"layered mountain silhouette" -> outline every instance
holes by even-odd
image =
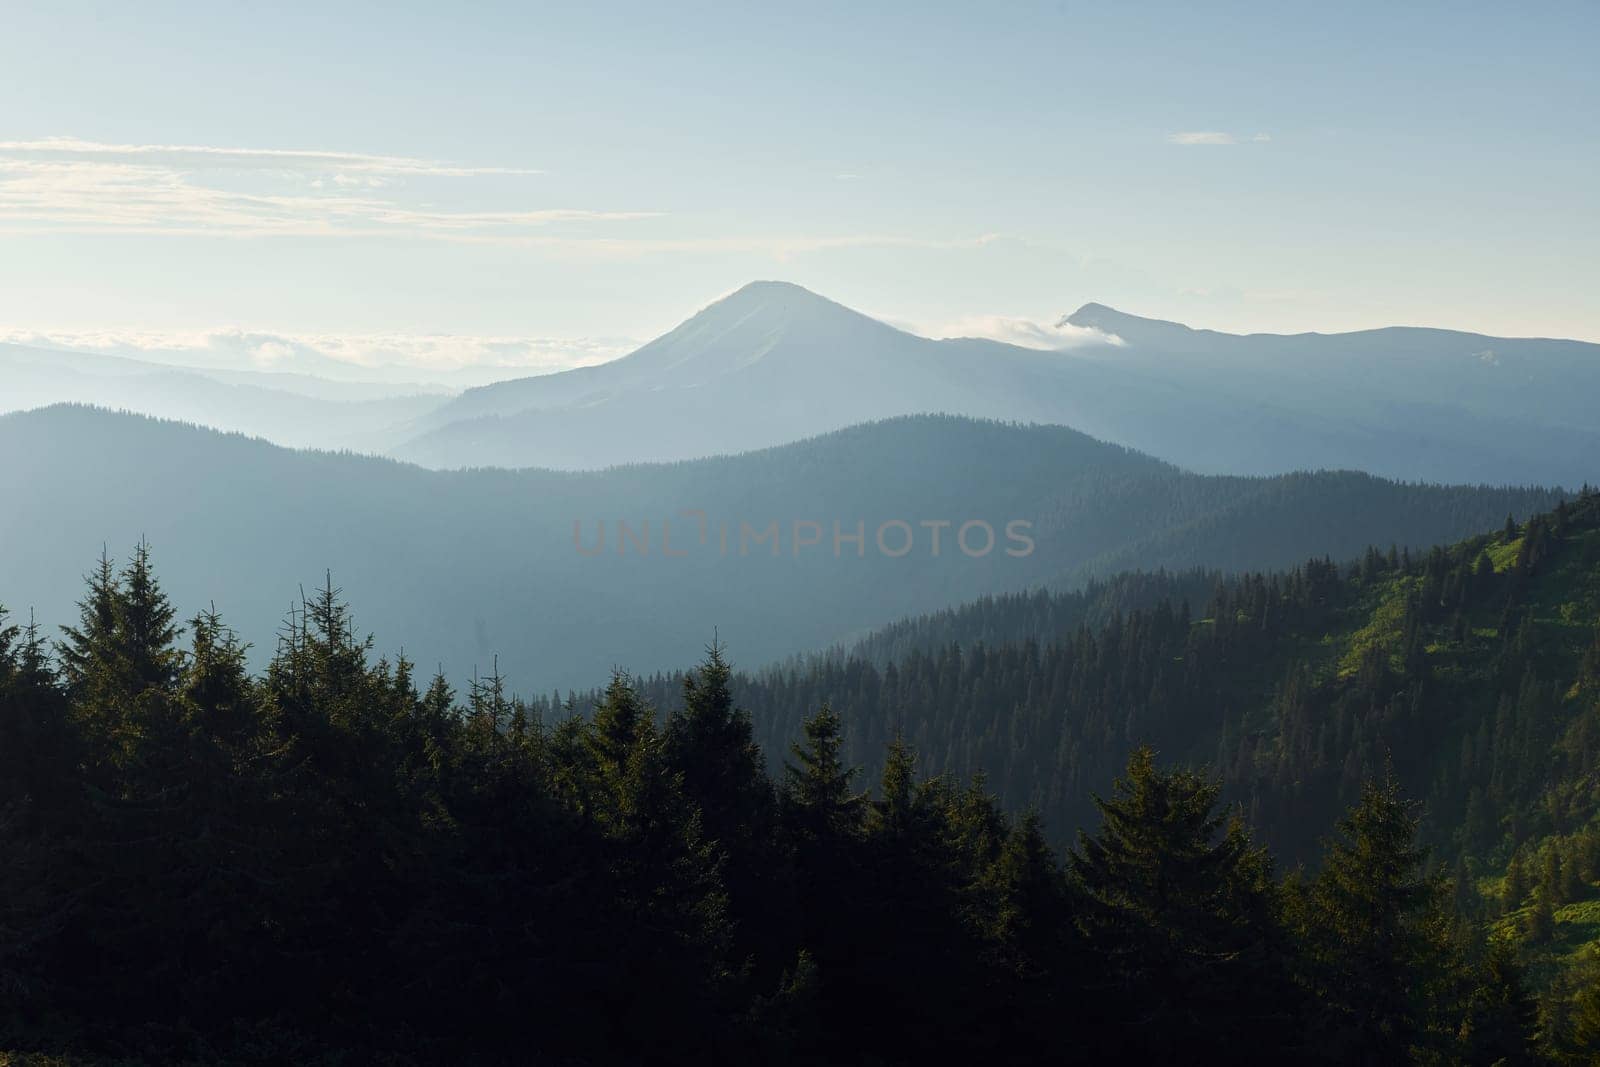
[[[1120,363],[1201,387],[1223,382],[1254,400],[1291,407],[1315,406],[1326,412],[1369,420],[1385,406],[1424,407],[1470,416],[1586,431],[1597,428],[1592,399],[1600,395],[1600,345],[1567,340],[1498,338],[1442,329],[1394,327],[1337,334],[1235,335],[1130,315],[1098,304],[1087,304],[1061,323],[1113,334],[1125,342],[1111,355]],[[1108,356],[1104,349],[1087,349],[1089,356]]]
[[[0,414],[63,403],[89,404],[250,434],[287,446],[380,451],[399,440],[399,430],[444,402],[450,394],[439,387],[339,381],[311,375],[188,367],[115,356],[0,344]]]
[[[1296,469],[1361,469],[1399,478],[1457,482],[1582,484],[1600,475],[1600,433],[1585,408],[1600,391],[1600,345],[1568,341],[1502,339],[1449,331],[1398,328],[1337,335],[1228,335],[1087,305],[1063,321],[1106,334],[1106,343],[1044,352],[981,339],[932,340],[903,332],[789,283],[757,281],[712,305],[664,336],[609,364],[476,388],[424,415],[394,455],[432,467],[521,466],[586,469],[639,461],[685,459],[771,446],[865,421],[930,412],[1064,425],[1208,473],[1270,474]]]
[[[1136,567],[1277,568],[1315,556],[1351,557],[1373,541],[1422,547],[1553,506],[1547,490],[1415,487],[1348,472],[1253,478],[1201,476],[1064,428],[921,416],[858,426],[787,446],[706,460],[579,473],[538,470],[431,471],[386,459],[288,450],[246,437],[84,407],[54,407],[0,418],[0,500],[0,599],[24,617],[31,607],[46,626],[74,621],[82,579],[106,545],[116,557],[148,537],[166,585],[184,613],[215,604],[265,658],[301,587],[319,586],[329,568],[388,654],[404,646],[437,658],[458,681],[498,661],[518,689],[593,685],[615,665],[646,671],[692,660],[718,628],[743,663],[756,664],[858,637],[877,625],[1000,591],[1074,586],[1087,576]],[[1031,551],[1007,537],[1013,520],[1026,521]]]
[[[1600,392],[1600,345],[1561,340],[1497,338],[1444,330],[1400,327],[1341,334],[1231,335],[1087,304],[1062,320],[1092,338],[1067,350],[1043,351],[980,338],[932,339],[906,333],[790,283],[752,282],[629,355],[608,364],[501,382],[450,396],[433,389],[325,380],[312,376],[182,367],[122,358],[0,344],[0,413],[64,402],[86,403],[247,433],[282,445],[382,453],[433,468],[503,467],[590,470],[619,464],[684,460],[777,446],[861,423],[906,415],[936,413],[1066,426],[1203,473],[1274,474],[1303,469],[1359,469],[1393,478],[1458,483],[1579,485],[1600,480],[1600,429],[1590,408]]]

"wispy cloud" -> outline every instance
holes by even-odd
[[[363,373],[393,371],[409,375],[450,374],[470,369],[541,373],[606,362],[632,351],[639,343],[629,338],[572,338],[383,333],[293,333],[238,329],[160,331],[144,329],[40,330],[0,326],[0,343],[109,355],[204,368],[305,373],[337,378],[393,378],[397,375]]]
[[[577,237],[531,235],[516,239],[518,245],[566,253],[598,259],[636,259],[649,256],[686,253],[707,254],[742,254],[766,256],[780,263],[808,254],[851,249],[913,249],[931,251],[953,251],[977,249],[1008,238],[998,234],[981,234],[969,237],[935,238],[914,237],[869,231],[864,233],[821,235],[772,233],[743,236],[691,236],[660,238],[612,237],[600,235]]]
[[[539,171],[507,167],[462,166],[423,159],[342,152],[161,145],[117,145],[55,138],[32,141],[0,141],[0,228],[8,232],[129,233],[224,237],[299,236],[408,236],[447,240],[486,240],[510,237],[559,224],[617,223],[657,217],[658,212],[544,206],[503,210],[454,209],[388,189],[413,180],[535,175]],[[517,190],[511,200],[525,201],[528,194]]]
[[[913,329],[926,336],[946,338],[963,337],[991,339],[1026,348],[1045,350],[1056,350],[1096,344],[1123,345],[1122,339],[1094,328],[1080,327],[1064,322],[1052,325],[1023,318],[994,315],[968,316],[927,329]]]
[[[1182,145],[1233,145],[1239,143],[1234,135],[1225,132],[1215,131],[1184,131],[1167,135],[1167,140],[1171,143]]]
[[[121,162],[189,169],[287,170],[317,172],[352,172],[396,176],[469,177],[491,175],[537,175],[545,172],[538,169],[501,167],[467,166],[419,158],[321,150],[259,149],[214,146],[102,143],[67,137],[54,137],[45,139],[0,141],[0,154],[46,159]]]
[[[996,233],[947,239],[878,233],[729,235],[680,232],[666,236],[615,227],[662,217],[664,212],[559,206],[522,207],[530,193],[515,180],[453,205],[449,184],[440,194],[437,179],[516,178],[540,174],[538,170],[499,166],[468,166],[419,158],[327,151],[98,143],[67,138],[0,141],[0,234],[126,234],[234,238],[297,236],[352,238],[405,237],[473,244],[509,245],[574,257],[625,259],[684,253],[763,255],[782,262],[800,255],[852,248],[962,249],[979,247],[1004,238]],[[428,185],[427,199],[407,185]]]
[[[1245,142],[1264,143],[1272,140],[1271,135],[1266,133],[1258,133],[1246,138],[1225,131],[1180,131],[1168,135],[1166,139],[1169,143],[1187,146],[1228,146],[1240,144]]]

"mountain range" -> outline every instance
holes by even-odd
[[[712,459],[581,472],[538,470],[431,471],[383,458],[288,450],[239,435],[84,407],[57,407],[0,417],[0,500],[0,594],[14,611],[36,610],[46,624],[70,623],[85,574],[104,548],[121,557],[147,537],[175,601],[189,614],[212,600],[264,658],[301,588],[321,585],[326,571],[367,614],[357,623],[375,632],[381,649],[426,648],[458,679],[499,662],[517,687],[589,685],[617,665],[645,671],[680,664],[722,631],[745,663],[758,663],[852,639],[883,623],[993,593],[1077,585],[1090,576],[1133,568],[1209,566],[1225,570],[1290,566],[1310,556],[1347,557],[1375,541],[1422,547],[1554,505],[1552,490],[1421,486],[1346,472],[1253,477],[1205,476],[1059,426],[1023,426],[945,416],[916,416],[862,425],[780,447]]]
[[[1600,433],[1589,409],[1600,390],[1600,345],[1565,340],[1497,338],[1445,330],[1399,327],[1340,334],[1234,335],[1133,315],[1094,302],[1061,319],[1085,341],[1057,351],[1026,348],[982,338],[933,339],[908,333],[787,282],[755,282],[708,306],[663,336],[610,363],[455,390],[438,386],[328,380],[315,375],[234,371],[0,344],[0,413],[64,402],[86,403],[260,436],[277,444],[387,455],[436,469],[487,467],[593,470],[613,465],[693,459],[778,446],[869,421],[932,412],[1069,427],[1202,473],[1261,475],[1320,469],[1353,469],[1403,480],[1461,483],[1579,485],[1600,480]]]
[[[1105,340],[1058,351],[1033,350],[986,339],[932,340],[899,330],[789,283],[757,281],[740,289],[634,353],[606,364],[470,389],[419,418],[393,455],[432,467],[527,466],[584,469],[649,460],[685,459],[772,446],[866,421],[929,412],[1064,425],[1204,473],[1273,474],[1299,469],[1360,469],[1394,478],[1448,482],[1582,485],[1600,474],[1600,436],[1588,404],[1600,391],[1600,346],[1574,341],[1496,338],[1443,330],[1399,328],[1330,335],[1232,335],[1134,316],[1092,303],[1062,321],[1100,334]]]
[[[450,397],[450,391],[434,385],[342,381],[315,375],[193,367],[107,355],[0,344],[0,414],[64,403],[77,403],[189,422],[263,438],[285,446],[378,451],[398,440],[394,429],[422,416]]]
[[[0,925],[8,968],[97,1021],[115,991],[82,986],[112,948],[127,974],[154,962],[139,1020],[216,997],[215,974],[239,975],[216,1019],[268,1001],[246,961],[270,960],[317,1020],[347,988],[382,992],[349,1013],[364,1033],[380,1008],[409,1019],[382,975],[444,974],[415,1004],[508,1002],[501,976],[544,967],[526,1003],[603,972],[654,1004],[700,965],[637,971],[686,943],[645,901],[682,901],[688,924],[743,906],[728,935],[769,922],[766,987],[739,1016],[763,1028],[852,972],[869,936],[887,969],[834,997],[859,1006],[906,974],[947,976],[949,960],[1015,943],[1007,911],[1041,887],[1056,925],[1015,928],[1085,932],[1072,909],[1160,885],[1170,856],[1231,855],[1238,874],[1191,885],[1200,909],[1152,904],[1129,928],[1136,945],[1183,913],[1214,929],[1213,902],[1255,885],[1235,960],[1267,944],[1301,945],[1249,989],[1322,988],[1324,948],[1374,924],[1359,892],[1354,921],[1307,926],[1353,885],[1416,901],[1429,952],[1411,952],[1394,988],[1426,979],[1451,990],[1437,1045],[1491,1049],[1439,1062],[1511,1062],[1478,1036],[1490,994],[1555,1047],[1589,1033],[1600,926],[1600,631],[1600,494],[1533,485],[1592,480],[1593,347],[1404,329],[1328,337],[1229,337],[1087,305],[1067,321],[1104,339],[1066,352],[918,338],[786,285],[751,286],[616,364],[444,396],[378,395],[294,377],[235,376],[0,350],[1,381],[0,456],[0,733],[10,920]],[[1148,862],[1116,880],[1062,879],[1051,855],[1100,816]],[[851,914],[824,985],[789,941],[790,883],[829,894],[808,913],[831,932]],[[1105,985],[1103,959],[1074,950],[1070,995],[1026,998],[1053,1039],[1065,1004]],[[1499,960],[1530,964],[1501,983],[1472,987],[1473,949],[1492,930]],[[1012,980],[1005,964],[926,1013],[940,1020]],[[1511,485],[1447,485],[1316,467],[1344,464]],[[755,957],[740,946],[707,958],[718,982]],[[143,406],[253,435],[105,409]],[[581,986],[564,1017],[620,998]],[[191,633],[171,632],[154,573]],[[1324,868],[1279,881],[1273,859]],[[1368,970],[1356,970],[1349,1004],[1369,1002]],[[1201,801],[1155,807],[1175,782]],[[53,388],[102,405],[45,405]],[[135,557],[119,580],[86,576]],[[262,438],[345,449],[295,451]]]

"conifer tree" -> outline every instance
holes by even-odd
[[[1553,906],[1567,902],[1563,892],[1564,883],[1562,858],[1558,849],[1553,845],[1546,849],[1540,877],[1539,891]]]
[[[597,781],[590,791],[594,819],[607,842],[605,888],[619,911],[617,924],[599,937],[613,945],[626,966],[606,995],[626,1002],[635,1016],[659,1021],[640,1027],[636,1040],[642,1040],[651,1029],[673,1026],[675,1012],[697,1017],[708,1009],[718,987],[730,978],[731,929],[719,855],[703,832],[699,810],[684,792],[682,777],[671,768],[651,708],[641,700],[631,679],[618,671],[586,732]],[[647,1043],[629,1049],[634,1057],[647,1051]]]
[[[1476,980],[1459,1034],[1461,1059],[1474,1067],[1523,1067],[1541,1062],[1537,1041],[1538,1007],[1526,986],[1526,972],[1518,959],[1515,943],[1503,938],[1493,939],[1477,969]]]
[[[1527,878],[1521,849],[1515,849],[1512,854],[1502,886],[1501,905],[1502,914],[1508,914],[1520,908],[1528,890]]]
[[[981,963],[973,931],[964,920],[963,894],[978,872],[965,869],[950,847],[943,800],[945,792],[942,780],[918,781],[915,752],[898,734],[890,743],[875,798],[866,806],[865,835],[859,851],[859,878],[827,890],[836,901],[851,895],[857,899],[840,911],[854,923],[855,939],[873,938],[883,949],[870,960],[854,960],[847,975],[835,974],[844,999],[863,1000],[879,989],[875,1007],[904,1021],[901,1038],[887,1046],[868,1045],[874,1055],[887,1056],[895,1052],[917,1062],[935,1058],[950,1047],[951,1035],[975,1033],[972,1004],[946,976],[950,968],[972,974]]]
[[[782,963],[792,941],[774,915],[792,914],[793,905],[776,836],[777,798],[747,712],[736,705],[731,688],[732,671],[719,641],[712,642],[700,667],[683,678],[683,709],[669,716],[664,730],[663,753],[669,767],[680,776],[685,796],[698,808],[707,842],[719,852],[738,954],[758,961],[758,971],[751,980],[763,985],[773,980],[776,966]]]
[[[184,660],[175,643],[180,630],[174,623],[175,611],[155,577],[148,543],[141,540],[130,561],[118,575],[105,552],[88,579],[89,590],[80,604],[80,626],[64,628],[59,652],[78,719],[105,727],[94,731],[101,741],[96,761],[105,777],[99,784],[110,795],[161,794],[179,786],[167,777],[170,741],[181,732],[181,712],[176,703],[176,683]]]
[[[1070,936],[1071,905],[1065,873],[1049,847],[1037,814],[1029,813],[1020,818],[1005,839],[999,855],[984,877],[992,908],[987,921],[989,933],[1009,967],[1026,976],[1044,975],[1061,966]]]
[[[1324,1013],[1320,1042],[1338,1061],[1375,1064],[1405,1061],[1415,1050],[1438,1046],[1441,1036],[1435,1010],[1452,975],[1446,972],[1450,929],[1443,880],[1426,870],[1426,851],[1417,844],[1417,820],[1391,776],[1365,785],[1360,802],[1339,825],[1337,835],[1329,844],[1324,867],[1310,887],[1299,920],[1313,960],[1310,979]]]
[[[930,814],[923,802],[927,794],[917,786],[915,754],[898,732],[889,744],[876,800],[870,804],[871,830],[879,838],[901,842],[917,838]]]
[[[866,795],[854,791],[851,785],[858,769],[846,765],[843,760],[842,719],[825,703],[820,710],[803,722],[805,741],[790,748],[796,762],[785,764],[783,792],[786,810],[801,834],[812,838],[825,837],[850,840],[861,832],[866,803]]]
[[[1579,988],[1572,1005],[1570,1044],[1573,1062],[1593,1063],[1600,1058],[1600,975],[1591,968]]]
[[[587,744],[596,761],[602,777],[618,778],[650,717],[632,679],[625,672],[617,671],[613,675],[602,700],[593,713],[592,726],[586,736]]]
[[[804,740],[791,746],[792,761],[786,763],[779,799],[783,833],[794,864],[793,889],[798,906],[798,941],[813,959],[821,1006],[837,1030],[825,1038],[829,1044],[843,1040],[866,1021],[867,990],[853,983],[858,946],[875,926],[869,904],[860,891],[866,875],[864,841],[867,798],[852,786],[858,770],[843,761],[842,719],[826,704],[804,722]]]
[[[104,549],[96,567],[84,578],[88,589],[83,599],[79,601],[79,624],[75,627],[62,626],[63,638],[57,650],[64,679],[75,696],[82,698],[92,690],[107,691],[112,685],[116,667],[115,658],[118,605],[121,589],[113,564]]]
[[[181,630],[174,623],[176,611],[161,588],[153,569],[149,544],[141,539],[121,576],[120,593],[116,600],[117,647],[125,691],[136,694],[152,689],[167,691],[173,686],[183,662],[174,644]]]
[[[769,820],[774,800],[760,750],[755,743],[750,715],[735,704],[730,685],[732,672],[719,643],[713,641],[700,668],[684,677],[682,710],[669,717],[665,729],[665,751],[672,766],[683,776],[685,792],[700,808],[708,837],[730,848],[747,849],[753,838],[770,832]]]
[[[70,706],[37,624],[30,620],[26,626],[10,623],[5,607],[0,604],[0,827],[7,818],[20,818],[22,813],[15,805],[27,804],[31,819],[65,812],[68,799],[75,791],[71,776],[79,759],[78,739],[68,720]]]
[[[199,728],[240,758],[251,758],[243,749],[259,739],[257,732],[263,725],[246,662],[247,649],[224,623],[213,607],[190,620],[191,649],[183,668],[181,693],[200,717]]]
[[[1582,858],[1579,850],[1582,846],[1580,841],[1567,856],[1561,866],[1559,897],[1563,902],[1572,902],[1582,900],[1587,894],[1588,888],[1584,881],[1582,871]]]
[[[1081,831],[1068,860],[1083,897],[1077,921],[1108,972],[1113,1000],[1127,1004],[1113,1038],[1146,1056],[1219,1056],[1249,1035],[1262,1055],[1284,1055],[1272,1042],[1287,1037],[1271,997],[1247,996],[1246,990],[1282,990],[1284,977],[1273,887],[1265,855],[1249,841],[1241,823],[1218,810],[1219,784],[1190,771],[1159,771],[1151,748],[1135,749],[1110,799],[1097,798],[1104,824],[1093,836]]]
[[[1529,942],[1536,944],[1548,942],[1554,934],[1555,921],[1553,901],[1542,885],[1533,892],[1533,903],[1524,917],[1522,925],[1523,934]]]

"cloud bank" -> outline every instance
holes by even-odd
[[[131,358],[198,368],[312,374],[335,379],[360,381],[433,380],[461,383],[456,379],[489,380],[524,374],[545,373],[606,362],[634,350],[638,342],[627,338],[552,338],[374,333],[369,334],[287,333],[230,329],[187,331],[124,330],[46,331],[0,328],[0,342]]]
[[[929,330],[916,330],[926,336],[938,338],[980,338],[994,340],[1030,349],[1055,350],[1091,345],[1123,345],[1122,339],[1094,328],[1080,327],[1063,322],[1055,325],[1033,321],[1025,318],[994,315],[976,315],[961,318]]]

